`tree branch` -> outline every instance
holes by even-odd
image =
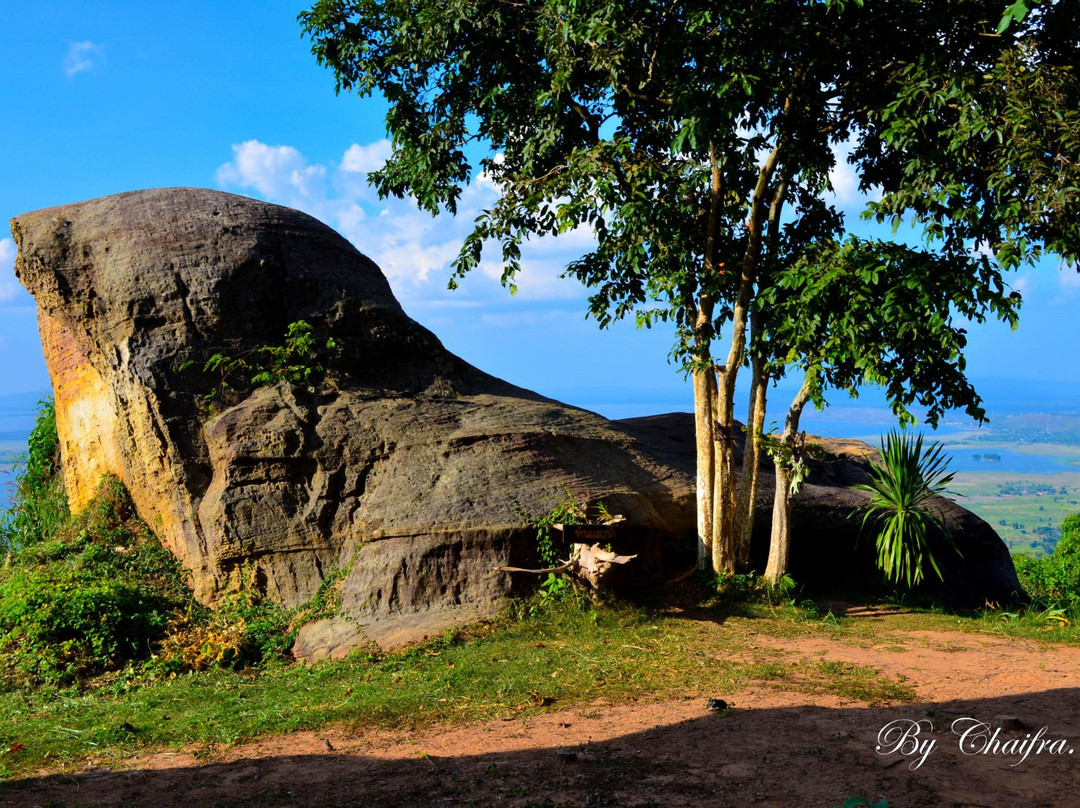
[[[673,102],[671,98],[651,96],[647,94],[631,89],[629,85],[624,84],[619,87],[627,96],[635,100],[662,106],[671,106]]]
[[[756,279],[757,264],[762,242],[761,230],[766,190],[775,172],[785,145],[785,138],[781,132],[777,143],[759,170],[759,177],[753,194],[747,226],[748,230],[747,245],[742,261],[739,289],[734,308],[732,324],[732,340],[725,366],[729,370],[724,375],[723,383],[727,389],[727,396],[729,401],[734,393],[735,374],[729,371],[741,366],[745,353],[745,336],[748,311]],[[785,114],[789,111],[791,103],[790,96],[785,102]]]
[[[805,371],[803,384],[792,401],[785,419],[785,427],[782,439],[785,443],[791,440],[798,431],[798,426],[802,411],[811,398],[811,384],[809,371]]]

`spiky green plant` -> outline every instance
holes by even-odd
[[[869,525],[876,525],[877,564],[892,583],[904,582],[910,588],[923,580],[925,563],[929,563],[939,579],[943,578],[936,559],[929,549],[928,536],[931,528],[936,528],[951,541],[951,536],[945,524],[930,507],[929,502],[935,496],[945,494],[955,474],[947,472],[948,459],[940,443],[930,443],[924,448],[922,435],[915,436],[893,430],[880,441],[882,464],[872,464],[869,483],[852,487],[872,493],[871,498],[855,513],[863,512],[863,530]]]

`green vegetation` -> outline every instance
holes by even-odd
[[[536,529],[537,550],[541,561],[549,569],[559,568],[564,563],[553,542],[551,531],[557,525],[576,525],[586,523],[591,519],[605,525],[620,519],[612,515],[602,501],[595,502],[590,516],[588,503],[579,503],[570,489],[565,487],[563,498],[547,513],[539,517],[528,515],[516,501],[514,506],[520,516]],[[539,587],[539,601],[527,607],[533,610],[547,606],[573,595],[574,587],[563,571],[549,571]]]
[[[1040,453],[1045,453],[1047,449],[1060,448],[1070,455],[1075,455],[1080,441],[1080,415],[1072,413],[1015,413],[995,420],[991,430],[974,434],[968,439],[973,442],[982,442],[994,444],[1009,444],[1011,448],[1022,451],[1011,444],[1038,444],[1035,448]]]
[[[190,600],[173,556],[136,520],[129,498],[116,480],[105,482],[96,499],[82,514],[35,543],[23,546],[0,576],[0,656],[5,664],[1,679],[7,686],[48,683],[67,685],[110,670],[145,655],[145,649],[163,638],[172,612],[184,608]]]
[[[1080,620],[1080,514],[1074,514],[1067,517],[1062,524],[1061,537],[1052,554],[1041,556],[1018,554],[1013,557],[1017,572],[1022,584],[1032,599],[1031,610],[1048,614],[1047,619],[1060,619],[1049,614],[1061,609],[1061,617],[1075,622]]]
[[[863,528],[870,524],[876,528],[877,562],[879,567],[893,583],[904,582],[910,589],[924,578],[924,564],[928,562],[938,576],[942,577],[937,561],[929,549],[928,538],[931,528],[948,535],[946,527],[928,505],[932,497],[945,493],[954,475],[945,472],[949,460],[943,454],[941,444],[931,443],[924,452],[922,435],[915,437],[909,433],[900,433],[894,430],[881,440],[881,464],[872,464],[870,471],[871,483],[852,487],[870,492],[872,496],[864,507]]]
[[[323,363],[328,355],[338,348],[336,341],[331,337],[321,346],[315,339],[312,326],[303,319],[287,325],[284,343],[279,346],[263,346],[240,356],[233,357],[219,352],[210,356],[203,365],[202,372],[216,378],[213,387],[203,398],[213,408],[221,403],[236,385],[257,387],[271,385],[282,381],[301,386],[312,386],[326,369]],[[194,366],[193,359],[180,364],[177,370],[183,372]],[[268,361],[256,362],[253,357],[263,353]]]
[[[586,508],[577,502],[572,492],[567,487],[564,494],[564,498],[559,502],[546,514],[540,517],[526,517],[530,524],[536,528],[537,546],[541,561],[550,566],[556,565],[560,560],[557,552],[552,541],[551,530],[554,526],[560,524],[575,525],[587,521]]]
[[[29,437],[27,454],[16,467],[17,472],[12,503],[8,511],[0,513],[0,553],[12,553],[22,548],[40,543],[55,533],[68,518],[68,506],[59,469],[60,451],[53,400],[49,398],[39,402],[36,421]]]
[[[132,679],[156,677],[212,667],[242,667],[272,657],[281,657],[291,644],[288,613],[244,590],[212,612],[194,601],[175,558],[137,516],[124,486],[114,477],[105,478],[92,502],[78,515],[70,517],[58,469],[59,460],[54,407],[49,400],[40,406],[25,465],[17,481],[15,502],[2,521],[2,541],[7,554],[0,575],[0,688],[91,686],[123,676]]]
[[[96,677],[152,677],[217,666],[241,667],[285,652],[291,643],[286,631],[289,616],[271,603],[264,603],[246,591],[235,595],[215,612],[194,602],[177,561],[137,516],[125,488],[114,478],[106,478],[88,508],[36,542],[20,547],[0,573],[0,687],[92,685]]]
[[[383,654],[359,650],[345,659],[304,666],[272,661],[244,669],[215,668],[152,678],[118,678],[91,689],[44,687],[0,692],[0,749],[17,750],[0,756],[0,774],[17,774],[45,764],[55,767],[93,759],[101,762],[155,748],[193,745],[206,751],[259,736],[338,725],[346,729],[417,728],[439,722],[523,718],[543,711],[601,702],[616,704],[632,699],[701,698],[751,687],[836,696],[872,706],[910,702],[917,697],[910,683],[853,663],[797,656],[778,658],[768,641],[795,637],[818,638],[837,644],[877,644],[896,633],[915,630],[989,632],[1077,642],[1080,630],[1063,624],[1042,632],[1028,624],[884,607],[875,621],[836,617],[778,594],[753,593],[754,583],[745,577],[723,594],[699,604],[690,620],[683,613],[613,604],[594,606],[578,600],[456,631],[405,652]]]
[[[90,691],[30,689],[0,693],[0,750],[21,744],[20,752],[0,758],[9,771],[25,770],[47,759],[54,765],[91,755],[126,754],[149,747],[186,744],[226,745],[259,735],[317,728],[332,723],[353,727],[420,727],[439,721],[518,717],[600,699],[619,704],[634,698],[702,697],[754,685],[807,693],[830,693],[872,705],[910,701],[916,696],[910,685],[861,666],[814,659],[778,660],[766,649],[754,649],[762,636],[787,636],[791,630],[829,636],[837,630],[810,613],[786,606],[746,603],[730,608],[716,604],[707,607],[707,620],[686,620],[636,608],[565,603],[525,619],[504,618],[398,654],[353,653],[348,659],[310,666],[272,664],[241,671],[220,668]]]

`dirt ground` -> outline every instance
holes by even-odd
[[[855,794],[897,808],[912,806],[985,806],[989,808],[1080,805],[1080,726],[1080,648],[962,633],[906,632],[875,643],[839,644],[817,639],[760,639],[782,659],[832,660],[860,664],[905,677],[918,693],[918,702],[873,707],[828,696],[809,696],[766,686],[716,695],[734,705],[727,713],[710,713],[701,694],[675,701],[586,704],[525,719],[430,728],[420,732],[348,734],[332,731],[273,737],[210,753],[164,752],[76,774],[49,773],[0,785],[0,806],[459,806],[749,806],[838,806]],[[1019,727],[1003,720],[1002,715],[1018,718]]]

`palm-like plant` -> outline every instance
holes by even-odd
[[[925,562],[929,562],[939,579],[943,578],[936,559],[929,549],[928,536],[931,527],[936,528],[951,540],[949,531],[939,516],[930,510],[928,503],[932,497],[945,493],[955,474],[947,472],[948,459],[939,443],[930,443],[924,451],[922,434],[917,437],[893,430],[881,442],[882,465],[873,464],[870,471],[871,483],[852,487],[870,492],[872,496],[859,510],[864,512],[863,529],[871,522],[879,527],[876,539],[878,566],[893,583],[905,582],[909,588],[923,580]]]

